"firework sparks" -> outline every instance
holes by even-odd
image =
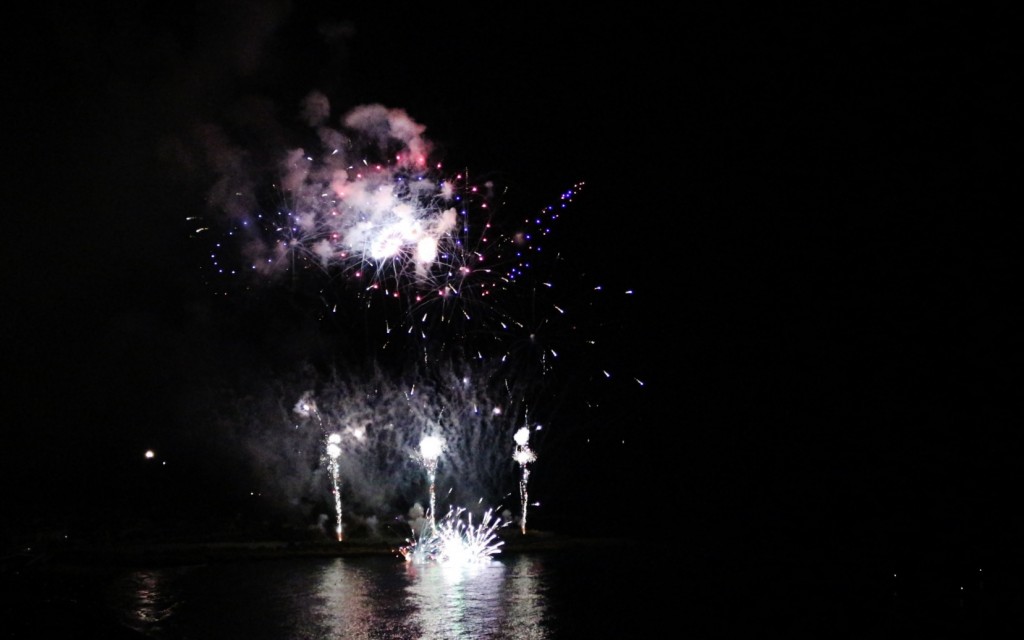
[[[224,295],[290,274],[291,288],[305,288],[321,319],[336,319],[356,302],[385,315],[383,340],[386,345],[405,335],[417,341],[426,358],[448,349],[506,360],[534,358],[546,373],[562,352],[547,338],[578,327],[543,265],[551,269],[561,258],[546,245],[563,213],[585,186],[581,181],[560,193],[557,202],[534,211],[499,217],[509,189],[490,180],[473,182],[467,170],[451,173],[428,157],[433,147],[424,135],[426,129],[403,111],[373,104],[357,107],[342,117],[338,128],[329,128],[330,106],[325,96],[313,93],[305,100],[304,117],[317,136],[305,147],[280,151],[264,170],[237,161],[218,164],[222,172],[236,171],[245,175],[224,175],[209,200],[224,214],[220,223],[197,225],[194,215],[188,218],[194,237],[213,239],[206,273],[216,295]],[[217,156],[249,157],[240,150],[217,148]],[[223,236],[211,230],[220,226]]]
[[[231,235],[243,236],[248,270],[268,275],[285,270],[313,267],[336,271],[370,289],[382,289],[394,296],[405,290],[439,293],[459,290],[459,280],[474,269],[479,247],[464,242],[469,206],[487,207],[488,190],[470,185],[462,173],[447,177],[438,163],[428,167],[429,142],[422,135],[426,128],[413,121],[403,110],[368,104],[355,108],[343,118],[341,130],[326,127],[329,106],[324,96],[314,93],[306,101],[319,107],[307,120],[319,137],[314,150],[292,149],[284,152],[270,172],[278,178],[271,181],[274,207],[259,204],[268,198],[237,190],[217,199],[223,209],[231,213]],[[225,273],[224,258],[216,254],[213,258],[218,273]]]
[[[522,511],[520,525],[521,533],[526,534],[526,527],[528,503],[528,496],[527,485],[529,477],[529,464],[536,460],[536,455],[528,444],[530,432],[528,427],[522,427],[515,433],[514,438],[516,445],[513,458],[521,466],[521,476],[519,484],[520,494],[520,500]]]
[[[429,510],[431,525],[436,524],[434,515],[436,507],[436,471],[439,458],[444,449],[444,443],[443,439],[437,436],[432,435],[423,438],[420,443],[420,457],[427,470],[429,480],[430,502]]]
[[[400,554],[409,562],[420,564],[431,562],[446,564],[468,564],[488,561],[499,552],[503,542],[498,536],[497,531],[504,522],[493,514],[493,510],[487,510],[479,523],[474,524],[472,514],[467,514],[464,520],[465,509],[453,507],[436,526],[424,527],[418,537],[399,549]]]
[[[333,486],[332,492],[334,497],[337,522],[335,531],[338,541],[343,541],[342,503],[340,485],[340,473],[338,459],[341,453],[341,435],[337,433],[333,433],[328,436],[326,450],[327,455],[329,459],[329,465]]]

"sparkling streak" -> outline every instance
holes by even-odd
[[[406,540],[408,544],[399,548],[399,552],[407,562],[422,564],[430,562],[449,565],[475,564],[488,561],[499,552],[504,542],[497,536],[497,531],[503,524],[501,518],[495,516],[492,509],[487,510],[479,523],[474,524],[471,512],[463,520],[463,515],[467,511],[461,507],[453,507],[437,525],[424,527],[414,540]]]
[[[333,484],[333,488],[332,492],[334,497],[337,521],[336,528],[336,536],[338,541],[343,541],[342,504],[340,486],[340,472],[338,459],[341,453],[340,442],[341,444],[341,435],[337,433],[331,433],[327,439],[326,452],[329,458],[329,467]]]
[[[520,500],[522,511],[520,526],[521,533],[525,535],[527,518],[528,496],[527,485],[529,477],[529,464],[536,460],[536,455],[530,448],[528,443],[529,437],[529,428],[524,426],[515,433],[514,438],[516,445],[513,457],[516,462],[520,465],[522,472],[519,484],[520,494]]]
[[[436,505],[436,492],[435,485],[438,460],[444,449],[444,440],[437,436],[431,435],[423,438],[420,443],[420,457],[427,470],[429,479],[430,503],[429,509],[431,526],[436,525],[434,517]]]

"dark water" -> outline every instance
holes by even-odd
[[[634,597],[659,587],[636,579],[643,573],[615,553],[569,551],[499,556],[484,564],[455,567],[433,564],[419,565],[384,556],[292,559],[239,562],[128,571],[112,580],[103,599],[122,624],[152,638],[324,639],[329,638],[478,638],[509,639],[599,637],[637,630],[636,624],[650,622],[657,613],[656,599]]]
[[[9,595],[4,617],[21,616],[19,625],[4,625],[5,637],[205,639],[450,638],[746,638],[770,636],[832,638],[1024,638],[1024,575],[1018,566],[996,563],[986,566],[936,564],[899,566],[851,562],[731,562],[726,558],[697,560],[681,557],[670,547],[632,548],[583,548],[500,554],[484,565],[455,568],[438,565],[414,565],[390,556],[261,559],[154,568],[118,569],[90,579],[88,590],[73,592],[56,583],[27,610]]]
[[[838,638],[917,637],[996,637],[1004,629],[1024,633],[1024,602],[1014,582],[1020,577],[992,570],[986,577],[983,567],[941,570],[903,568],[893,575],[883,574],[883,568],[851,565],[696,565],[678,561],[669,553],[640,555],[603,549],[503,555],[484,565],[458,568],[435,565],[414,565],[386,557],[277,560],[130,571],[113,582],[105,598],[123,624],[154,638],[324,639],[329,638],[608,638],[645,636],[654,630],[682,637],[733,637],[770,632]]]

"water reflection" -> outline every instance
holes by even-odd
[[[541,558],[519,555],[461,567],[439,564],[414,565],[396,558],[376,557],[341,558],[214,564],[185,568],[131,571],[115,585],[112,603],[125,625],[154,638],[209,638],[244,637],[248,640],[289,638],[320,639],[420,638],[425,639],[492,638],[540,639],[555,637],[556,619],[547,600],[553,571]]]
[[[119,614],[122,624],[130,628],[154,637],[161,636],[168,622],[174,617],[180,603],[178,581],[184,569],[167,569],[141,570],[124,575],[112,591],[114,595],[111,604]]]
[[[505,607],[508,612],[507,620],[511,637],[531,639],[547,637],[543,623],[548,618],[545,596],[549,587],[540,563],[537,559],[527,556],[521,556],[511,563],[505,589],[506,599]]]
[[[402,597],[404,583],[399,569],[405,564],[391,560],[383,563],[377,559],[354,559],[337,558],[325,561],[318,571],[316,592],[309,609],[320,630],[314,637],[355,639],[393,637],[415,637],[408,622],[410,612]],[[296,608],[297,618],[303,618],[306,614],[302,608]]]
[[[494,560],[484,564],[410,566],[411,580],[407,590],[410,599],[416,606],[415,618],[420,638],[547,638],[543,624],[544,610],[539,593],[542,583],[534,561],[522,556],[506,562]]]
[[[541,572],[536,561],[525,556],[508,560],[457,566],[437,564],[417,565],[410,563],[394,564],[385,572],[379,564],[371,565],[365,561],[339,558],[324,565],[319,577],[316,603],[311,608],[322,628],[318,637],[372,638],[378,637],[457,638],[548,638],[543,623],[544,614]]]
[[[347,630],[356,638],[368,635],[369,630],[365,628],[365,622],[370,618],[369,611],[372,605],[369,601],[371,597],[367,582],[358,569],[347,566],[344,559],[338,558],[326,565],[321,572],[312,610],[327,628],[337,632]]]

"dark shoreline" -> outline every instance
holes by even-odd
[[[51,569],[152,567],[280,558],[321,557],[391,556],[403,561],[400,549],[409,543],[406,539],[391,537],[387,538],[355,538],[341,541],[325,540],[215,540],[135,541],[116,544],[86,545],[60,545],[46,549],[26,550],[17,557],[7,556],[3,573],[8,573],[13,569],[7,564],[20,564],[21,568],[13,567],[14,572]],[[494,557],[517,553],[563,551],[600,548],[627,549],[637,542],[627,538],[589,537],[529,531],[525,534],[515,532],[500,532],[496,540],[501,542]]]

